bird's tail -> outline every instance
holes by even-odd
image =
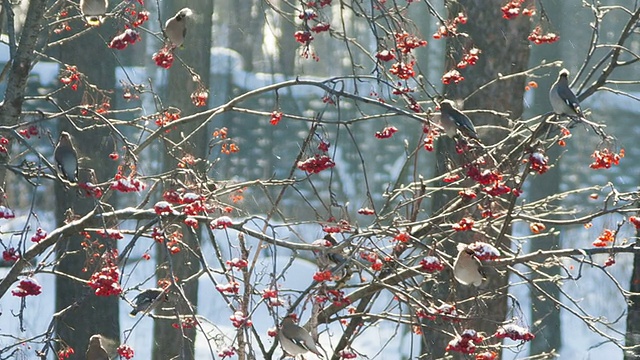
[[[100,26],[104,21],[104,17],[100,16],[85,16],[85,19],[88,25],[93,26]]]

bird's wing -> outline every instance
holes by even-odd
[[[570,88],[562,86],[558,86],[558,93],[565,103],[573,109],[579,114],[581,113],[579,102],[576,96]]]

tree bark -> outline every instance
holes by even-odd
[[[93,290],[86,285],[59,275],[56,279],[56,312],[72,306],[57,322],[56,330],[59,337],[75,350],[75,359],[83,358],[91,335],[100,334],[110,339],[118,340],[120,334],[118,304],[119,300],[117,296],[100,297],[95,295]],[[59,58],[63,63],[77,66],[78,71],[84,74],[89,82],[101,89],[112,90],[115,86],[115,60],[111,50],[106,45],[103,39],[113,35],[114,29],[109,27],[111,23],[107,22],[97,29],[93,29],[76,39],[67,42],[59,48]],[[79,182],[91,180],[95,183],[114,177],[115,163],[107,156],[115,149],[107,127],[89,129],[81,132],[76,131],[67,117],[58,118],[60,131],[65,130],[71,134],[79,157],[83,157],[79,167]],[[113,240],[94,235],[89,239],[79,234],[60,240],[57,245],[57,253],[60,261],[55,270],[87,281],[93,272],[99,271],[104,264],[99,257],[92,257],[111,249],[117,249],[117,244]],[[95,199],[78,195],[77,187],[67,188],[58,182],[55,189],[56,201],[56,216],[59,227],[66,220],[86,214],[96,207]],[[96,105],[88,99],[94,99],[100,104],[103,100],[94,90],[81,84],[76,92],[68,88],[62,91],[59,100],[64,109],[83,104]],[[81,128],[90,127],[101,121],[94,118],[75,119],[74,124]],[[102,228],[111,226],[97,219],[87,226],[94,228]],[[71,27],[80,28],[86,25],[80,21],[71,23]],[[89,168],[94,169],[97,181],[89,178]],[[81,111],[76,111],[73,115],[79,115]],[[99,250],[98,245],[105,246]],[[88,247],[82,244],[93,244]]]
[[[500,0],[462,0],[455,2],[445,2],[450,18],[455,18],[459,12],[464,12],[468,18],[467,24],[459,26],[457,30],[469,34],[470,38],[456,37],[447,37],[447,49],[445,71],[454,69],[466,51],[473,47],[479,48],[482,52],[477,65],[468,67],[461,71],[465,79],[458,84],[453,84],[445,87],[445,98],[457,101],[464,100],[464,110],[489,109],[496,111],[509,113],[512,120],[520,117],[523,111],[523,101],[525,78],[521,77],[498,81],[476,93],[480,87],[500,76],[520,72],[527,68],[529,57],[529,45],[527,41],[530,25],[528,18],[520,17],[509,21],[496,17],[497,11],[504,3]],[[507,293],[503,290],[484,302],[481,307],[462,309],[466,312],[473,309],[475,319],[466,324],[467,327],[490,334],[494,333],[498,324],[504,321],[507,313]],[[447,343],[451,340],[451,336],[437,329],[426,328],[423,337],[425,341],[422,352],[433,358],[444,357]],[[437,145],[437,173],[442,174],[446,172],[446,157],[455,157],[451,139],[440,139]],[[480,234],[474,234],[472,239],[466,234],[458,236],[455,241],[469,243],[475,241],[482,241],[491,243],[499,249],[510,248],[510,243],[506,236],[496,239],[496,233],[486,238]],[[490,271],[480,291],[487,292],[493,289],[504,289],[508,282],[508,275]],[[476,127],[488,124],[508,127],[505,119],[491,114],[474,114],[470,116]],[[496,131],[494,127],[491,131],[477,130],[484,145],[494,144],[508,136],[508,131]],[[451,287],[440,284],[428,291],[437,299],[451,299]],[[477,290],[462,286],[457,286],[455,295],[458,300],[473,297]],[[434,197],[433,210],[438,211],[447,200],[440,195]],[[453,256],[457,253],[454,242],[449,241],[444,245],[447,252]]]
[[[182,323],[176,316],[189,317],[194,315],[194,310],[197,305],[198,285],[197,280],[186,283],[181,282],[199,270],[199,259],[192,252],[198,253],[200,248],[197,237],[182,224],[183,244],[179,253],[170,254],[165,246],[159,246],[157,253],[159,263],[157,274],[159,280],[170,280],[173,276],[181,288],[180,294],[171,290],[170,302],[175,309],[158,307],[156,313],[171,319],[156,319],[154,323],[154,345],[152,360],[162,360],[176,358],[188,360],[195,358],[195,349],[196,327],[186,327],[178,330],[171,325]],[[208,89],[210,82],[210,51],[212,44],[211,28],[214,3],[210,0],[190,1],[189,6],[197,16],[197,20],[187,19],[187,33],[184,44],[184,49],[175,49],[176,54],[200,77],[200,84]],[[206,159],[207,155],[209,134],[206,125],[179,148],[172,145],[183,140],[184,136],[190,136],[201,123],[191,125],[172,130],[167,136],[170,142],[165,142],[166,151],[162,160],[165,170],[170,171],[177,169],[177,160],[188,153],[199,159]],[[193,78],[193,74],[176,61],[169,71],[168,84],[166,91],[166,104],[180,109],[182,117],[193,114],[200,110],[192,103],[190,95],[200,86]],[[182,7],[172,2],[165,4],[163,12],[167,18],[172,16]],[[185,184],[190,183],[196,179],[180,179]],[[203,168],[194,169],[188,168],[202,175]]]

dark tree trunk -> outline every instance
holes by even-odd
[[[499,18],[499,8],[504,4],[502,0],[463,0],[456,2],[446,2],[450,19],[462,11],[468,15],[468,23],[459,27],[459,31],[466,32],[471,37],[448,38],[445,71],[452,70],[461,59],[465,51],[475,46],[482,51],[477,65],[468,67],[461,71],[465,79],[457,85],[445,86],[445,97],[454,101],[464,100],[464,110],[487,109],[509,113],[512,120],[522,115],[525,78],[521,77],[498,81],[475,93],[482,85],[503,75],[520,72],[527,68],[529,57],[529,45],[527,39],[530,27],[529,19],[521,17],[510,21]],[[466,327],[492,334],[497,329],[497,324],[505,320],[507,312],[507,295],[505,287],[508,283],[508,275],[490,271],[481,291],[486,292],[492,289],[504,289],[495,293],[491,299],[483,299],[482,306],[474,308],[476,319],[469,322]],[[427,328],[424,334],[423,353],[433,358],[444,357],[446,345],[451,340],[451,336],[437,329]],[[445,164],[447,157],[451,158],[455,157],[452,141],[448,139],[440,139],[437,150],[437,172],[441,174],[447,171]],[[497,233],[492,233],[486,238],[480,234],[475,234],[470,239],[466,233],[455,239],[461,242],[485,241],[493,244],[500,249],[508,248],[511,244],[505,236],[496,240]],[[476,127],[488,124],[507,127],[506,120],[490,114],[474,114],[470,116]],[[492,131],[479,130],[479,135],[485,145],[493,144],[504,139],[508,135],[508,131],[496,131],[494,127]],[[440,299],[452,299],[451,288],[440,284],[429,290],[434,297]],[[455,299],[463,299],[473,297],[477,290],[462,286],[457,286]],[[438,210],[447,200],[441,196],[434,197],[434,211]],[[455,243],[448,241],[444,248],[452,255],[456,254]]]
[[[118,296],[100,297],[95,295],[93,290],[86,285],[59,275],[56,279],[56,312],[72,307],[58,319],[56,326],[57,335],[67,344],[75,350],[74,359],[83,359],[90,335],[101,334],[109,339],[118,340],[120,334],[118,312],[119,300]],[[111,50],[106,45],[103,39],[107,39],[116,32],[108,20],[104,25],[97,29],[93,29],[82,36],[66,43],[60,47],[59,59],[66,64],[77,66],[78,71],[84,74],[89,82],[104,90],[112,90],[115,85],[115,60]],[[115,172],[115,163],[107,157],[115,149],[107,127],[94,128],[80,132],[73,129],[66,116],[57,119],[60,131],[65,130],[71,134],[81,160],[79,172],[79,182],[91,180],[95,183],[111,178]],[[57,245],[57,251],[60,262],[55,270],[82,279],[89,279],[92,273],[101,269],[104,264],[100,258],[92,256],[118,247],[113,240],[93,235],[90,240],[79,234],[66,238],[62,238]],[[84,215],[93,210],[96,204],[95,199],[77,195],[77,187],[66,189],[58,182],[55,192],[57,202],[56,215],[59,226],[66,220]],[[98,106],[107,99],[87,86],[81,85],[76,92],[68,88],[62,91],[60,98],[61,106],[66,109],[84,104]],[[99,119],[89,117],[74,122],[82,128],[101,123]],[[87,227],[102,228],[109,225],[97,220]],[[84,26],[84,22],[76,22],[71,25],[79,29]],[[90,169],[94,169],[96,179],[91,179]],[[97,248],[98,244],[105,245],[102,249]],[[79,115],[81,111],[75,111],[73,115]],[[89,248],[82,246],[93,243]]]
[[[196,279],[188,283],[181,282],[198,271],[200,262],[193,252],[199,252],[200,247],[196,236],[183,225],[180,231],[184,234],[182,249],[179,253],[171,255],[165,247],[158,247],[158,279],[169,280],[173,276],[181,287],[181,294],[171,290],[171,306],[175,305],[175,309],[157,309],[155,313],[170,319],[156,319],[154,326],[154,346],[152,360],[162,360],[176,358],[189,360],[195,358],[195,346],[196,328],[175,329],[172,325],[182,323],[176,316],[185,317],[193,316],[197,305],[198,283]],[[214,5],[212,0],[190,1],[189,6],[197,17],[197,21],[188,18],[187,27],[187,35],[182,49],[176,49],[177,54],[199,75],[201,85],[208,89],[210,81],[210,51],[212,44],[212,17]],[[200,86],[193,80],[193,75],[176,61],[169,72],[165,104],[180,109],[182,116],[192,115],[200,110],[192,104],[190,95]],[[165,143],[163,165],[166,171],[176,170],[178,162],[184,155],[191,154],[196,158],[207,159],[209,132],[205,126],[180,147],[176,147],[169,143]],[[192,125],[173,130],[166,137],[176,144],[194,132],[201,122],[196,122]],[[168,17],[172,16],[182,7],[169,1],[162,12]],[[205,177],[205,168],[188,169]],[[182,183],[189,183],[196,179],[179,178]]]
[[[640,254],[636,253],[634,255],[633,270],[630,282],[629,291],[633,294],[629,298],[627,312],[625,345],[630,347],[634,346],[635,348],[629,352],[625,352],[625,360],[637,359],[640,358],[640,277]],[[640,238],[640,230],[636,230],[636,238]]]

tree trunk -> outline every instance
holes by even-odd
[[[117,296],[104,297],[95,295],[93,290],[86,285],[59,275],[56,279],[56,312],[72,306],[58,321],[56,325],[57,335],[67,344],[75,350],[74,359],[83,358],[90,336],[94,334],[101,334],[109,339],[118,340],[120,334],[118,312],[119,300]],[[89,82],[104,90],[112,90],[115,85],[115,62],[112,50],[108,48],[102,38],[109,38],[116,30],[108,27],[112,24],[108,21],[104,25],[62,45],[59,50],[59,58],[63,63],[77,66],[78,71],[84,74]],[[66,116],[57,119],[61,131],[65,130],[70,133],[80,158],[79,181],[84,182],[90,180],[96,183],[113,177],[115,170],[115,163],[107,157],[114,149],[107,126],[79,132],[74,130]],[[57,245],[57,253],[60,261],[55,270],[82,279],[89,279],[92,273],[101,269],[104,264],[101,258],[93,256],[118,247],[114,240],[103,238],[94,234],[90,240],[79,234],[60,240]],[[65,189],[58,181],[55,189],[56,201],[56,215],[58,226],[70,218],[84,215],[95,208],[95,199],[77,195],[77,187]],[[93,89],[81,84],[76,92],[68,88],[61,92],[60,103],[65,109],[83,104],[99,106],[105,99]],[[101,122],[91,117],[74,121],[81,128],[93,125]],[[110,226],[97,219],[87,227],[102,228]],[[89,169],[94,169],[97,180],[90,179]],[[76,28],[84,27],[84,21],[70,24]],[[76,111],[73,115],[79,115],[81,111]]]
[[[630,282],[629,290],[632,295],[629,296],[627,312],[625,343],[626,346],[633,346],[635,347],[632,351],[625,352],[624,357],[625,360],[637,359],[640,358],[640,276],[640,254],[636,253],[634,255],[633,270]],[[636,230],[636,238],[640,238],[640,230]]]
[[[176,283],[181,286],[181,294],[171,290],[171,302],[175,309],[164,309],[160,307],[155,311],[159,315],[169,317],[169,319],[156,319],[154,326],[154,339],[153,360],[176,359],[195,359],[195,344],[196,330],[193,326],[177,329],[171,325],[182,323],[176,316],[185,317],[193,316],[197,304],[198,284],[197,280],[187,283],[180,282],[199,271],[199,259],[193,254],[199,252],[200,246],[195,235],[182,224],[180,231],[183,235],[181,251],[171,255],[165,247],[158,247],[158,279],[163,280],[176,279]],[[188,4],[198,19],[188,19],[184,49],[176,49],[176,54],[199,75],[201,85],[208,89],[210,82],[210,51],[212,44],[211,30],[212,26],[213,0],[198,0]],[[192,104],[190,95],[197,89],[199,85],[188,70],[176,61],[169,72],[165,104],[180,109],[182,117],[193,114],[199,110]],[[167,172],[177,169],[177,160],[188,154],[192,154],[195,158],[206,159],[208,147],[209,132],[205,126],[180,147],[176,147],[169,143],[165,144],[166,148],[164,152],[163,165]],[[178,143],[186,136],[190,136],[201,123],[196,122],[191,125],[172,130],[166,137],[174,143]],[[174,15],[182,7],[169,1],[163,11],[167,18]],[[179,178],[184,184],[192,183],[193,178]],[[196,169],[188,168],[202,175],[203,168]]]
[[[500,0],[461,0],[455,3],[446,1],[450,18],[455,18],[460,11],[468,15],[468,24],[459,26],[458,30],[471,36],[466,43],[463,37],[447,38],[448,49],[446,59],[445,71],[454,69],[466,51],[475,46],[482,51],[477,65],[468,67],[461,71],[465,79],[457,85],[450,85],[445,87],[445,98],[453,100],[464,100],[464,109],[490,109],[496,111],[509,113],[512,120],[522,115],[525,78],[521,77],[498,81],[479,92],[474,93],[483,85],[499,76],[523,71],[527,67],[529,58],[529,46],[527,39],[530,27],[529,19],[521,17],[508,21],[496,17],[496,12],[504,3]],[[475,308],[477,318],[465,326],[491,334],[495,332],[497,325],[505,320],[507,312],[507,293],[503,291],[484,301],[479,310]],[[427,328],[424,334],[423,354],[428,354],[432,358],[444,357],[446,345],[451,340],[451,336],[437,329]],[[446,172],[446,157],[455,157],[451,139],[441,139],[437,145],[437,174]],[[455,240],[462,242],[485,241],[493,244],[499,249],[510,248],[510,241],[504,236],[496,240],[497,234],[491,234],[486,238],[480,234],[474,234],[472,239],[463,238],[468,234],[464,234]],[[480,290],[483,292],[503,288],[508,284],[508,276],[489,271],[487,280]],[[476,127],[489,124],[507,127],[505,120],[490,114],[474,114],[470,116]],[[508,132],[495,131],[478,130],[479,135],[485,145],[493,144],[508,136]],[[435,286],[430,293],[437,299],[451,299],[451,288],[447,286]],[[455,296],[458,300],[473,297],[477,290],[458,285]],[[440,195],[434,197],[433,210],[437,211],[446,200]],[[457,253],[454,242],[447,242],[444,249],[453,256]]]

